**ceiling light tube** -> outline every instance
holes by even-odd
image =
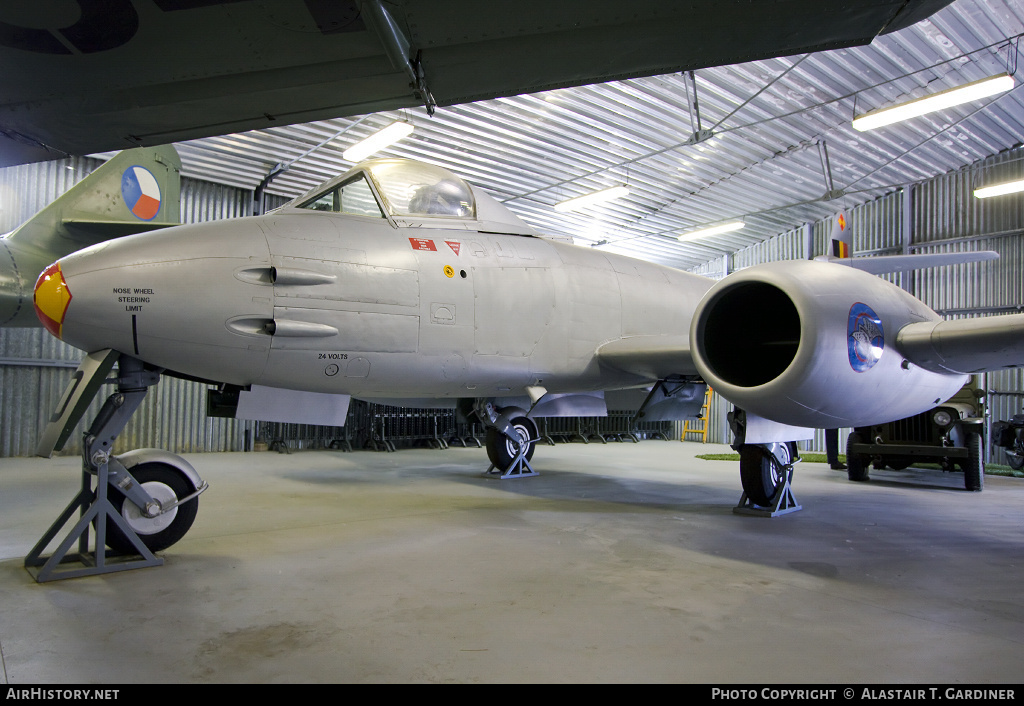
[[[976,198],[986,198],[1024,191],[1024,180],[1014,181],[977,189],[973,192]]]
[[[554,209],[559,212],[578,211],[591,206],[628,195],[629,191],[626,186],[620,185],[587,194],[560,202],[554,205]]]
[[[880,127],[904,120],[1008,91],[1014,87],[1014,77],[1004,73],[917,99],[892,107],[875,110],[857,117],[852,121],[852,127],[859,131],[863,131]]]
[[[396,121],[348,148],[342,155],[343,159],[352,162],[358,162],[375,153],[384,149],[412,133],[414,129],[413,124],[405,121]]]
[[[676,238],[681,241],[688,241],[707,236],[725,233],[735,231],[744,227],[744,222],[740,221],[724,223],[720,225],[689,232],[680,235]]]

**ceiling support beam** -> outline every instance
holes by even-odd
[[[831,171],[830,161],[828,154],[827,144],[825,140],[820,140],[817,144],[822,165],[822,168],[825,180],[826,191],[822,197],[822,200],[827,201],[839,198],[845,195],[844,191],[835,189]]]
[[[360,4],[365,16],[367,23],[379,38],[394,68],[405,72],[410,77],[410,86],[417,98],[422,101],[429,116],[433,116],[436,108],[436,103],[427,85],[419,51],[413,56],[412,46],[394,19],[379,0],[364,0]]]
[[[706,130],[702,129],[695,80],[695,73],[692,70],[688,72],[690,82],[688,86],[684,80],[684,86],[686,90],[692,134],[685,144],[689,145],[693,145],[707,140],[714,136],[714,132],[710,129]],[[693,90],[692,102],[690,96],[690,89],[691,85]]]

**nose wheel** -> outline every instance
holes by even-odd
[[[168,511],[149,517],[145,511],[115,488],[110,488],[110,502],[116,512],[123,518],[134,533],[151,552],[161,551],[171,546],[184,537],[194,522],[198,509],[198,501],[182,502],[194,492],[192,484],[174,467],[167,463],[152,462],[141,464],[131,469],[131,473],[144,491],[163,507],[171,507]],[[129,555],[136,551],[135,545],[112,518],[108,517],[106,543],[110,548]]]
[[[110,395],[83,437],[82,489],[25,559],[25,568],[40,582],[162,565],[163,560],[153,554],[178,542],[192,526],[197,513],[198,497],[208,486],[184,459],[157,449],[142,449],[115,456],[111,454],[113,444],[146,395],[149,387],[159,382],[160,371],[146,369],[140,361],[120,355],[117,380],[118,392]],[[118,357],[114,351],[101,351],[86,357],[62,398],[62,406],[45,432],[37,454],[48,456],[63,446]],[[41,554],[78,514],[78,520],[49,557]],[[95,527],[95,542],[90,541],[90,529]]]

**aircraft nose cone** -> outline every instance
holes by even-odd
[[[36,282],[33,300],[36,313],[43,326],[55,336],[61,338],[62,327],[67,309],[72,297],[71,293],[64,279],[59,263],[55,262],[45,269]]]

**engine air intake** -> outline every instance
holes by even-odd
[[[795,357],[800,343],[801,323],[797,309],[788,295],[776,286],[762,282],[743,282],[722,292],[702,314],[703,346],[708,364],[719,377],[729,383],[741,387],[753,387],[765,384],[777,378],[787,369]]]

